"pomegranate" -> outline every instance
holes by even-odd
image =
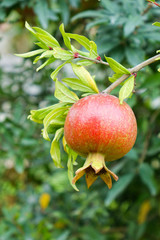
[[[135,142],[137,134],[137,125],[135,116],[132,110],[129,105],[125,101],[121,105],[118,98],[112,95],[100,93],[100,94],[91,95],[83,98],[76,102],[70,109],[65,121],[64,130],[64,135],[67,143],[69,147],[80,155],[87,158],[84,166],[77,170],[72,182],[74,183],[86,173],[86,180],[88,188],[91,186],[98,176],[108,185],[109,189],[112,187],[112,183],[111,176],[117,181],[118,177],[111,171],[105,166],[105,161],[113,161],[118,159],[122,157],[131,150]]]

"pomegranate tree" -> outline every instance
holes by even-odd
[[[73,184],[86,173],[86,179],[87,185],[89,188],[99,175],[103,181],[111,188],[112,184],[111,175],[117,182],[118,177],[111,171],[105,166],[105,161],[113,161],[118,159],[122,157],[131,150],[135,142],[137,134],[137,125],[134,113],[127,103],[120,104],[119,98],[108,94],[95,94],[82,98],[71,107],[65,121],[64,130],[64,135],[67,143],[71,149],[72,149],[80,155],[86,157],[86,162],[85,160],[84,166],[76,171],[76,175],[73,179]]]
[[[56,82],[54,95],[59,101],[58,103],[38,110],[31,110],[30,114],[28,118],[33,121],[38,123],[43,124],[42,134],[44,139],[48,141],[52,140],[50,151],[51,155],[56,167],[63,167],[61,155],[61,150],[59,142],[62,140],[63,146],[68,155],[68,161],[67,163],[69,180],[74,189],[78,191],[75,182],[86,173],[86,178],[87,186],[90,187],[99,175],[110,189],[112,185],[111,175],[117,181],[119,177],[106,167],[105,162],[113,161],[122,157],[131,150],[135,142],[137,134],[137,123],[133,111],[124,100],[132,96],[135,90],[137,72],[148,65],[160,59],[160,53],[135,66],[128,69],[117,61],[109,57],[104,56],[104,60],[99,56],[96,43],[83,36],[77,34],[65,33],[64,24],[60,25],[59,29],[63,37],[65,48],[61,47],[61,45],[54,37],[44,30],[37,27],[32,27],[26,22],[25,26],[38,40],[37,44],[40,48],[34,51],[16,55],[26,58],[36,56],[33,63],[37,63],[40,59],[47,59],[36,69],[38,71],[57,60],[64,61],[51,74],[51,78]],[[114,73],[107,79],[112,83],[101,94],[92,75],[87,71],[86,66],[101,64],[112,69]],[[57,77],[58,73],[66,64],[70,64],[75,76],[63,78],[60,82]],[[86,158],[84,166],[77,170],[75,177],[73,168],[78,154]],[[109,94],[113,89],[120,85],[119,98]],[[77,44],[79,44],[85,48],[85,51],[80,50]],[[160,27],[160,23],[156,22],[154,25]],[[78,91],[78,96],[73,90]],[[71,45],[75,41],[76,45]]]

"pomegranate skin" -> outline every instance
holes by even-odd
[[[112,161],[120,158],[130,151],[134,144],[136,139],[137,133],[137,125],[135,116],[131,108],[126,102],[120,103],[118,98],[112,95],[99,93],[82,98],[71,107],[65,121],[64,130],[64,134],[66,141],[70,148],[79,154],[83,156],[88,156],[89,153],[100,153],[104,155],[106,161]]]

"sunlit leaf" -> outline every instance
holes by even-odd
[[[83,82],[82,83],[85,85],[90,88],[96,93],[100,92],[99,91],[96,84],[94,80],[91,76],[89,72],[82,66],[79,66],[73,63],[71,64],[72,66],[72,68],[76,76],[80,78],[79,79]]]
[[[73,92],[69,90],[66,86],[57,80],[56,82],[55,89],[55,94],[54,94],[56,98],[63,102],[70,103],[74,103],[78,100],[79,100],[78,96]]]
[[[127,80],[126,80],[124,84],[121,88],[119,92],[119,96],[120,104],[122,104],[124,99],[128,98],[132,92],[134,88],[134,76],[129,77]]]
[[[43,133],[43,138],[49,141],[50,141],[50,140],[47,129],[48,129],[48,127],[52,122],[53,120],[58,118],[59,117],[64,116],[65,113],[66,115],[67,107],[58,107],[54,109],[49,113],[47,114],[43,121],[44,126]]]
[[[56,58],[52,57],[48,59],[41,65],[41,66],[36,69],[36,71],[38,71],[45,67],[46,66],[54,62],[56,60],[54,59]]]
[[[64,24],[61,24],[59,28],[61,33],[63,37],[64,42],[66,46],[68,49],[72,50],[71,43],[70,44],[70,39],[65,32],[64,28]]]
[[[131,74],[128,69],[127,69],[122,65],[113,59],[109,57],[104,56],[106,57],[105,58],[111,68],[115,73],[122,74],[129,74],[130,75]]]
[[[61,164],[61,159],[60,148],[59,141],[63,134],[64,130],[64,128],[61,128],[57,130],[54,138],[51,144],[51,146],[50,153],[56,167],[58,167],[62,168],[63,166]]]
[[[90,42],[90,53],[89,57],[92,58],[96,58],[98,55],[97,50],[97,46],[95,42],[91,41]]]
[[[89,51],[90,51],[90,43],[89,38],[88,40],[85,36],[77,35],[79,34],[66,33],[68,37],[75,40],[81,44],[83,46]]]
[[[67,61],[65,62],[56,68],[51,74],[51,77],[55,82],[56,78],[56,77],[59,72],[65,64],[69,63],[69,61]]]
[[[45,51],[44,49],[39,49],[37,50],[31,51],[26,53],[20,54],[15,54],[16,56],[26,58],[34,56],[39,54]]]
[[[44,42],[45,38],[46,38],[46,42],[45,43],[49,41],[51,44],[48,45],[48,47],[60,47],[60,45],[56,39],[50,34],[46,31],[38,27],[33,27],[34,31],[35,29],[38,34],[36,35],[41,37],[39,38],[42,38]]]
[[[63,60],[69,60],[73,58],[73,53],[70,52],[61,48],[57,47],[55,47],[53,51],[53,54],[55,58]]]
[[[108,78],[110,82],[114,82],[124,74],[115,73],[114,75],[113,73],[113,76]]]
[[[159,27],[160,27],[160,22],[156,22],[151,25],[153,25]]]
[[[93,94],[94,92],[91,88],[85,85],[84,84],[81,80],[82,79],[72,78],[65,78],[61,80],[74,90],[76,90],[84,92],[91,92]]]
[[[63,103],[59,103],[52,105],[45,108],[40,109],[36,110],[32,110],[30,111],[31,115],[28,116],[28,120],[29,119],[38,123],[43,123],[43,121],[46,115],[53,110],[60,107],[63,107],[67,104]]]
[[[73,177],[74,177],[73,164],[72,159],[72,155],[69,151],[68,160],[67,166],[68,168],[68,176],[70,183],[75,190],[78,191],[79,191],[75,184],[72,183]]]

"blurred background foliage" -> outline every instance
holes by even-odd
[[[160,220],[160,92],[160,75],[157,71],[159,63],[155,63],[139,72],[137,78],[136,93],[127,101],[133,109],[137,118],[138,126],[138,136],[135,146],[125,157],[109,165],[119,177],[119,181],[113,184],[113,188],[109,191],[103,182],[99,180],[88,190],[83,179],[77,183],[81,192],[75,192],[69,184],[66,169],[56,169],[51,159],[49,151],[50,143],[42,139],[40,126],[26,119],[30,110],[54,104],[56,100],[53,95],[54,85],[49,77],[51,72],[56,68],[55,64],[36,73],[35,68],[30,59],[24,60],[18,58],[13,54],[32,50],[34,40],[24,27],[24,21],[28,21],[32,25],[39,26],[49,31],[60,41],[62,40],[58,28],[61,22],[64,22],[66,31],[85,35],[96,42],[102,58],[104,54],[113,57],[129,68],[154,55],[160,47],[160,29],[152,25],[153,21],[160,21],[160,8],[152,6],[144,0],[135,1],[129,0],[103,0],[99,1],[83,0],[2,0],[0,4],[0,47],[1,51],[0,68],[0,240],[34,240],[38,239],[49,240],[90,240],[94,239],[103,240],[144,240],[148,239],[159,240],[160,236],[159,224]],[[113,74],[109,68],[95,64],[88,69],[95,76],[100,89],[105,89],[108,85],[107,77]],[[59,74],[60,78],[72,75],[70,68],[66,68]],[[63,160],[65,163],[67,155],[63,153]],[[112,92],[117,96],[119,88]],[[83,164],[83,159],[79,157],[79,163]]]

